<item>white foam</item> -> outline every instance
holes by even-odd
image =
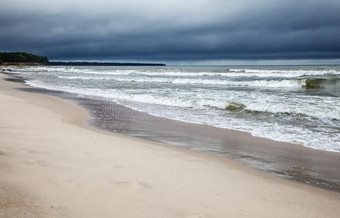
[[[215,98],[219,93],[213,93],[212,95],[196,96],[192,96],[191,93],[172,96],[166,96],[156,90],[153,94],[143,94],[139,93],[133,94],[118,90],[108,90],[96,88],[79,88],[67,86],[58,86],[48,85],[39,81],[27,81],[28,84],[36,87],[66,91],[78,94],[116,99],[136,101],[137,102],[172,106],[187,107],[193,107],[199,109],[203,107],[213,107],[221,109],[225,109],[231,103],[236,102],[245,105],[245,110],[260,112],[283,113],[298,114],[313,117],[327,119],[340,119],[340,101],[334,102],[333,97],[325,97],[311,96],[306,98],[291,96],[292,97],[258,93],[260,92],[250,93],[239,91],[229,91],[224,96],[220,94],[220,98]]]
[[[59,66],[50,67],[48,66],[42,66],[40,67],[29,67],[18,69],[20,71],[49,72],[60,73],[58,72],[67,73],[89,74],[96,75],[102,75],[123,76],[134,75],[140,77],[140,76],[173,77],[216,77],[216,76],[220,77],[235,78],[239,77],[246,78],[252,77],[267,78],[296,78],[304,76],[323,76],[321,75],[335,76],[340,75],[340,71],[330,70],[276,70],[254,69],[230,69],[225,71],[217,72],[204,71],[202,72],[194,72],[182,70],[180,71],[175,71],[171,69],[160,69],[146,70],[116,69],[97,70],[88,68],[65,67]]]
[[[279,74],[284,74],[292,76],[292,75],[296,76],[300,76],[304,75],[308,76],[315,75],[340,75],[340,71],[332,70],[274,70],[256,69],[230,69],[228,70],[232,72],[236,72],[251,73],[260,75],[263,74],[271,74],[275,73],[276,75]]]
[[[85,74],[108,75],[130,75],[134,74],[140,76],[158,76],[181,77],[198,77],[196,76],[205,77],[214,77],[218,76],[223,77],[233,77],[231,78],[239,77],[243,77],[248,78],[246,77],[275,78],[295,78],[303,76],[307,76],[330,75],[340,75],[339,71],[330,70],[326,71],[306,71],[302,70],[296,71],[288,71],[266,70],[247,70],[243,69],[241,70],[231,69],[230,71],[222,72],[198,72],[178,71],[180,72],[174,71],[155,71],[149,72],[133,70],[125,70],[103,71],[98,72],[92,71],[86,71],[80,72]]]
[[[108,80],[124,82],[152,83],[162,83],[185,84],[193,84],[214,85],[218,85],[231,86],[242,87],[277,88],[302,88],[305,84],[306,79],[294,80],[263,80],[243,81],[221,80],[198,79],[176,78],[157,78],[137,77],[123,78],[104,76],[59,76],[58,78],[64,79],[77,80]]]

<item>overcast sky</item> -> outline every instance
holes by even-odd
[[[67,0],[0,0],[0,51],[25,51],[47,56],[53,60],[140,60],[173,62],[174,61],[193,61],[202,62],[212,60],[220,61],[227,60],[237,61],[252,60],[283,60],[324,59],[328,61],[335,59],[340,59],[340,0],[334,0],[186,0],[97,0],[93,1]]]

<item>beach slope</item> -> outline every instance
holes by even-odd
[[[0,84],[0,217],[148,217],[310,217],[337,217],[340,213],[340,194],[287,181],[250,169],[236,162],[207,154],[203,154],[146,141],[103,132],[86,126],[85,121],[88,116],[84,110],[69,102],[45,95],[24,92],[14,89],[22,85],[2,80],[7,76],[1,75]]]

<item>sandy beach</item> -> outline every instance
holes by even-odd
[[[86,125],[87,112],[71,102],[40,94],[23,92],[15,89],[23,85],[2,80],[7,76],[1,74],[0,87],[0,136],[0,217],[208,217],[337,217],[340,212],[340,194],[280,179],[248,168],[237,162],[212,155],[195,152],[156,143],[104,132]]]

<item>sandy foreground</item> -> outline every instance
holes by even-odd
[[[45,95],[24,92],[13,89],[22,85],[2,80],[7,76],[1,75],[0,84],[0,217],[155,217],[159,218],[168,217],[337,217],[340,213],[340,194],[280,179],[248,168],[236,162],[211,155],[193,152],[160,144],[108,133],[88,127],[84,122],[88,116],[86,111],[70,102]]]

